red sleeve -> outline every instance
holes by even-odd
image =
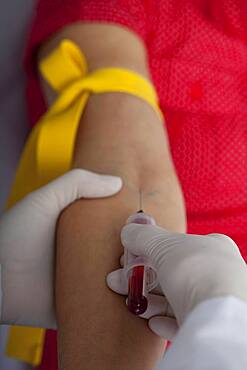
[[[146,21],[145,0],[69,0],[65,1],[61,0],[39,0],[38,3],[31,31],[25,59],[25,65],[27,73],[27,99],[29,114],[33,125],[45,111],[45,105],[38,81],[38,75],[36,61],[36,53],[39,46],[47,38],[60,29],[69,24],[81,21],[93,21],[115,23],[127,27],[139,35],[145,41],[147,32]]]

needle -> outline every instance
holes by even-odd
[[[142,190],[140,190],[139,197],[139,207],[140,205],[138,213],[142,213],[143,212],[142,205]]]

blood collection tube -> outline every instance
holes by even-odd
[[[148,304],[148,291],[154,288],[157,284],[157,276],[155,271],[145,256],[139,256],[137,257],[132,254],[125,248],[124,255],[124,265],[127,281],[128,279],[128,297],[127,304],[129,311],[136,315],[141,315],[146,311]],[[155,221],[152,216],[147,215],[141,209],[140,211],[132,215],[128,218],[127,223],[148,224],[155,225]]]

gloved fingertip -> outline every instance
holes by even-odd
[[[156,236],[159,229],[157,226],[151,225],[147,225],[131,223],[126,225],[125,225],[121,231],[121,241],[123,246],[127,248],[135,255],[149,255],[150,243]]]
[[[131,224],[126,225],[122,228],[121,233],[121,240],[122,244],[126,247],[128,247],[132,245],[135,245],[140,229],[143,228],[143,225],[131,223]]]
[[[167,340],[172,340],[176,334],[178,329],[178,327],[175,319],[170,318],[161,316],[156,316],[152,318],[151,318],[148,323],[149,328],[156,334],[161,337]]]
[[[106,280],[107,284],[111,289],[111,287],[116,279],[115,272],[114,270],[112,273],[111,271],[108,275],[107,273]]]
[[[117,176],[105,175],[98,174],[91,171],[74,169],[73,171],[76,181],[79,177],[80,181],[79,183],[80,185],[78,191],[78,197],[93,198],[107,197],[115,194],[119,192],[123,186],[123,182],[121,178]],[[75,183],[78,184],[78,182]]]
[[[115,292],[123,295],[127,294],[127,284],[123,281],[122,274],[122,269],[118,269],[120,270],[116,270],[110,273],[106,276],[106,282],[109,288]]]
[[[120,191],[123,185],[123,182],[121,178],[116,176],[104,175],[99,175],[99,178],[103,185],[104,185],[104,189],[107,195],[108,194],[114,194]]]
[[[119,260],[120,266],[123,267],[124,265],[124,254],[122,255],[121,256]]]

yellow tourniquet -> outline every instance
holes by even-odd
[[[57,99],[33,129],[23,151],[8,203],[9,208],[28,193],[40,187],[70,169],[73,157],[75,138],[81,115],[91,93],[120,92],[131,94],[144,100],[153,107],[158,114],[162,116],[158,106],[158,101],[156,93],[152,85],[140,75],[129,70],[118,68],[105,68],[96,70],[88,75],[86,61],[80,49],[70,40],[64,40],[53,52],[40,63],[40,71],[44,78],[57,93]],[[45,329],[12,327],[7,346],[7,355],[37,366],[41,363]]]

